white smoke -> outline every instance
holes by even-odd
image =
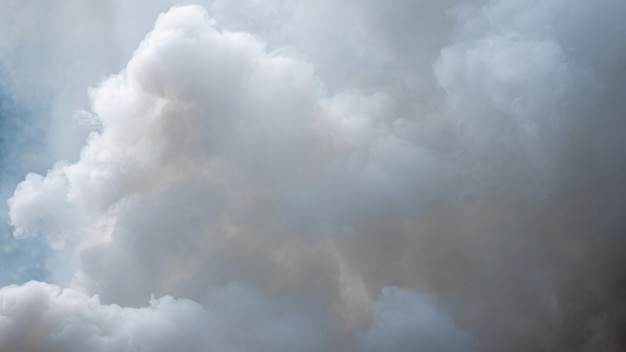
[[[64,270],[72,277],[66,289],[37,281],[0,290],[0,349],[8,351],[172,351],[380,351],[619,350],[624,303],[619,294],[626,194],[623,190],[624,105],[619,101],[626,29],[620,20],[626,9],[619,1],[496,1],[459,7],[454,0],[433,4],[397,0],[389,2],[221,1],[178,7],[161,14],[124,69],[89,90],[90,109],[82,114],[92,128],[77,160],[57,162],[45,175],[29,173],[8,202],[16,238],[40,234],[69,258]],[[127,35],[99,29],[118,51],[108,63],[91,61],[94,66],[113,68],[143,25],[131,26],[127,15],[143,5],[106,2],[108,23],[134,29]],[[82,67],[72,84],[86,85],[97,69]],[[57,94],[58,112],[81,104]],[[58,83],[59,77],[33,77],[33,82]],[[144,5],[147,13],[154,13],[165,4]],[[14,63],[16,72],[37,63]],[[26,18],[42,16],[23,6]],[[83,132],[68,132],[78,140]]]

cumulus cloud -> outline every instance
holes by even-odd
[[[322,203],[332,201],[326,190],[304,192],[309,201],[303,209],[289,203],[319,178],[346,190],[342,205],[355,223],[363,212],[348,208],[356,197],[366,197],[365,211],[372,214],[382,207],[373,203],[381,195],[393,206],[412,173],[400,177],[401,183],[378,189],[396,169],[424,157],[402,138],[388,134],[384,115],[389,98],[383,93],[366,95],[354,91],[337,98],[328,97],[309,63],[280,51],[267,52],[262,39],[246,33],[216,30],[204,10],[198,7],[180,7],[160,16],[153,31],[146,37],[124,71],[106,80],[91,92],[93,114],[101,129],[91,134],[76,163],[57,163],[45,177],[31,173],[18,187],[9,204],[16,235],[44,233],[53,245],[77,254],[80,262],[72,285],[88,294],[98,294],[105,303],[141,306],[152,295],[174,295],[205,303],[219,318],[217,344],[228,350],[245,350],[266,340],[267,350],[307,350],[335,344],[349,346],[351,332],[341,327],[338,311],[349,296],[340,296],[331,252],[306,235],[328,221],[310,214]],[[214,289],[234,280],[249,282],[252,292],[232,287],[215,293]],[[347,187],[356,174],[370,173],[355,188]],[[336,336],[324,336],[331,324],[344,331]],[[237,299],[241,314],[222,308],[232,306]],[[243,334],[237,332],[245,321],[249,331]],[[340,219],[330,226],[351,226]],[[298,229],[299,222],[310,224],[311,228]],[[285,214],[290,214],[296,221],[286,221]],[[392,153],[398,160],[386,160]]]
[[[385,287],[379,298],[374,304],[374,314],[371,324],[366,331],[363,340],[363,350],[380,351],[412,351],[416,350],[433,351],[467,351],[471,345],[471,337],[459,331],[452,335],[449,331],[456,331],[455,324],[446,313],[440,310],[436,303],[426,297],[420,296],[413,292],[393,287]]]
[[[45,174],[30,173],[7,202],[16,238],[41,235],[70,259],[59,271],[71,276],[68,289],[39,281],[1,289],[2,318],[0,348],[9,351],[72,350],[361,351],[434,351],[621,350],[624,318],[623,265],[626,164],[620,154],[624,146],[623,61],[626,29],[619,19],[626,9],[619,1],[564,1],[418,2],[270,2],[217,0],[206,4],[176,7],[162,13],[123,69],[89,90],[90,108],[82,113],[91,129],[77,159],[56,162]],[[133,29],[127,36],[100,31],[121,53],[94,66],[112,68],[143,25],[129,26],[128,13],[144,5],[111,3],[109,25]],[[94,77],[95,69],[84,66],[76,86]],[[64,108],[80,104],[49,92]],[[170,5],[165,2],[145,6],[148,15]],[[48,84],[59,79],[35,78]]]

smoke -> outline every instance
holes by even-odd
[[[51,63],[17,61],[12,36],[2,37],[2,56],[14,61],[7,71],[17,76],[34,69],[25,84],[48,94],[49,112],[70,115],[81,106],[80,90],[112,71],[88,91],[89,105],[74,119],[40,120],[40,125],[57,126],[45,134],[57,162],[45,173],[29,173],[7,201],[15,238],[45,237],[51,246],[68,259],[53,269],[57,283],[34,282],[0,289],[0,346],[3,351],[172,351],[502,351],[618,351],[624,348],[625,321],[624,270],[626,191],[624,68],[626,56],[626,7],[619,0],[443,2],[217,1],[171,8],[167,2],[153,4],[105,2],[101,10],[81,1],[66,1],[44,16],[33,1],[21,6],[23,19],[40,18],[53,25],[72,8],[78,21],[101,18],[76,39],[62,25],[56,35],[30,30],[14,37],[51,45],[25,54],[31,60],[40,60],[39,51],[56,55]],[[62,80],[72,50],[93,50],[77,68],[75,79]],[[147,17],[164,10],[150,31]],[[133,25],[138,8],[148,14]],[[149,31],[133,53],[131,45]]]

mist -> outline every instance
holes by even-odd
[[[626,347],[626,257],[626,99],[626,3],[617,0],[479,1],[206,1],[188,5],[169,1],[63,1],[53,5],[32,0],[23,2],[1,1],[0,30],[0,149],[2,196],[6,198],[5,221],[9,224],[3,244],[8,271],[0,276],[0,347],[2,351],[619,351]]]

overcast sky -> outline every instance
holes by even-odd
[[[68,351],[217,351],[221,352],[414,351],[620,351],[626,348],[626,19],[626,2],[619,0],[340,0],[211,0],[186,3],[167,0],[61,0],[0,0],[0,218],[0,333],[0,350],[9,352]]]

